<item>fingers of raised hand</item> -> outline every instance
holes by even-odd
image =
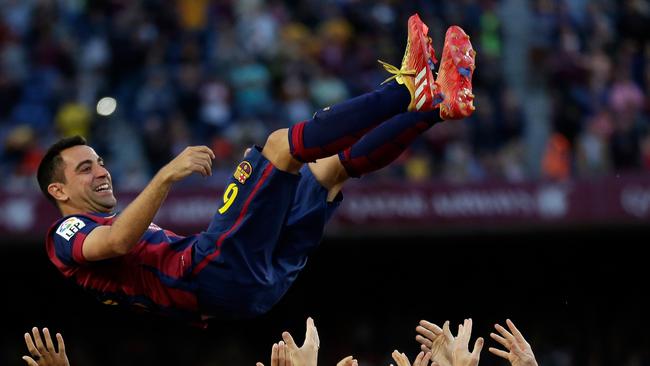
[[[307,323],[305,341],[306,344],[308,341],[313,344],[318,349],[320,346],[320,342],[318,332],[314,322],[312,318],[308,316]]]
[[[452,342],[454,339],[450,329],[450,323],[447,319],[443,325],[443,333],[448,342]]]
[[[278,344],[278,366],[287,366],[287,361],[288,357],[287,353],[288,349],[287,345],[282,341],[281,340]]]
[[[424,337],[429,340],[432,340],[442,333],[442,329],[439,333],[436,333],[428,329],[423,326],[417,326],[415,331]]]
[[[432,353],[430,352],[426,352],[421,360],[419,365],[416,366],[427,366],[432,357]]]
[[[416,358],[414,362],[413,366],[427,366],[430,360],[432,355],[431,352],[420,352]]]
[[[405,354],[401,353],[396,350],[392,352],[392,358],[394,359],[398,366],[410,366],[410,361],[409,363],[408,359]]]
[[[353,361],[353,356],[348,356],[344,358],[337,363],[337,366],[351,366]]]
[[[337,366],[358,366],[358,361],[351,356],[348,356],[346,357],[337,363]]]
[[[522,334],[515,325],[510,319],[506,319],[506,323],[508,327],[516,339],[520,341],[525,341],[525,339]]]
[[[62,335],[59,333],[56,334],[58,351],[61,354],[65,354],[65,344]]]
[[[29,366],[39,366],[37,362],[32,358],[28,356],[23,356],[22,358],[26,363]]]
[[[191,168],[190,167],[191,171],[200,173],[201,175],[205,177],[211,175],[211,166],[207,164],[204,162],[198,161],[200,162],[194,162]]]
[[[212,159],[215,159],[215,155],[213,151],[208,147],[204,145],[200,145],[202,146],[189,146],[186,148],[184,150],[181,154],[188,154],[197,153],[204,154],[208,156]]]
[[[206,146],[199,146],[199,151],[201,151],[207,153],[210,157],[211,159],[215,159],[216,157],[213,151],[213,150]]]
[[[473,322],[471,318],[467,319],[465,319],[464,325],[465,335],[468,339],[468,341],[471,336],[473,324]]]
[[[509,350],[510,348],[510,342],[504,338],[494,333],[490,333],[490,337],[499,343],[507,349]]]
[[[276,343],[274,343],[272,347],[271,360],[271,366],[278,366],[279,364],[279,353],[278,344]]]
[[[40,357],[40,354],[37,349],[34,343],[30,334],[25,332],[24,336],[25,342],[28,350],[31,355]]]
[[[480,337],[476,339],[473,350],[472,351],[472,357],[474,357],[478,360],[479,355],[482,350],[484,343],[484,339],[481,337]]]
[[[47,349],[44,344],[40,335],[39,329],[35,327],[33,328],[32,329],[32,333],[34,341],[34,342],[39,353],[39,357],[41,357],[47,354]]]
[[[419,323],[420,326],[437,335],[442,334],[442,329],[439,327],[437,325],[425,320],[421,320]]]
[[[472,325],[472,320],[470,319],[465,319],[462,325],[459,325],[458,337],[461,344],[463,344],[466,348],[469,344],[469,341],[471,337]]]
[[[512,342],[514,338],[514,336],[507,330],[502,326],[499,324],[495,324],[495,328],[501,335],[502,336],[510,342]]]
[[[298,349],[298,348],[293,338],[290,333],[285,331],[285,332],[282,333],[282,337],[283,339],[290,351],[294,351]]]
[[[503,358],[507,360],[509,359],[509,352],[506,352],[502,350],[492,347],[491,347],[487,350],[491,353],[499,357]]]
[[[43,335],[45,342],[46,348],[51,352],[56,352],[54,346],[50,333],[48,328],[43,328]]]
[[[431,340],[420,335],[417,335],[415,338],[417,342],[418,342],[423,346],[421,347],[426,347],[427,349],[431,349],[433,343]]]

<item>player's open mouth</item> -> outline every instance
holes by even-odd
[[[100,192],[111,191],[111,188],[109,184],[107,183],[106,183],[99,186],[94,189],[95,192]]]

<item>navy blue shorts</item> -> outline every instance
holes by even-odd
[[[207,231],[200,234],[193,256],[195,281],[201,310],[204,314],[220,316],[249,317],[267,312],[286,292],[306,263],[308,254],[319,244],[326,224],[341,200],[331,203],[327,202],[327,190],[318,183],[306,165],[297,176],[277,169],[263,156],[258,148],[253,148],[242,163],[237,168],[227,185],[222,202]]]

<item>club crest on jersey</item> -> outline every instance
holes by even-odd
[[[85,223],[80,219],[76,217],[70,217],[60,224],[56,231],[56,233],[68,241],[82,228],[85,227]]]
[[[249,178],[252,173],[252,167],[249,162],[245,161],[242,161],[238,166],[234,174],[234,178],[235,178],[242,184],[244,184],[247,179]]]

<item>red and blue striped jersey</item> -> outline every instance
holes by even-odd
[[[126,255],[100,261],[89,262],[83,257],[82,248],[85,238],[96,227],[102,225],[111,225],[117,215],[105,215],[95,213],[69,216],[59,220],[49,229],[46,240],[46,247],[49,258],[66,278],[70,278],[105,304],[112,305],[129,305],[143,310],[184,319],[193,322],[201,322],[196,292],[196,288],[191,279],[193,247],[197,240],[196,236],[184,237],[163,229],[152,223],[135,246]]]

